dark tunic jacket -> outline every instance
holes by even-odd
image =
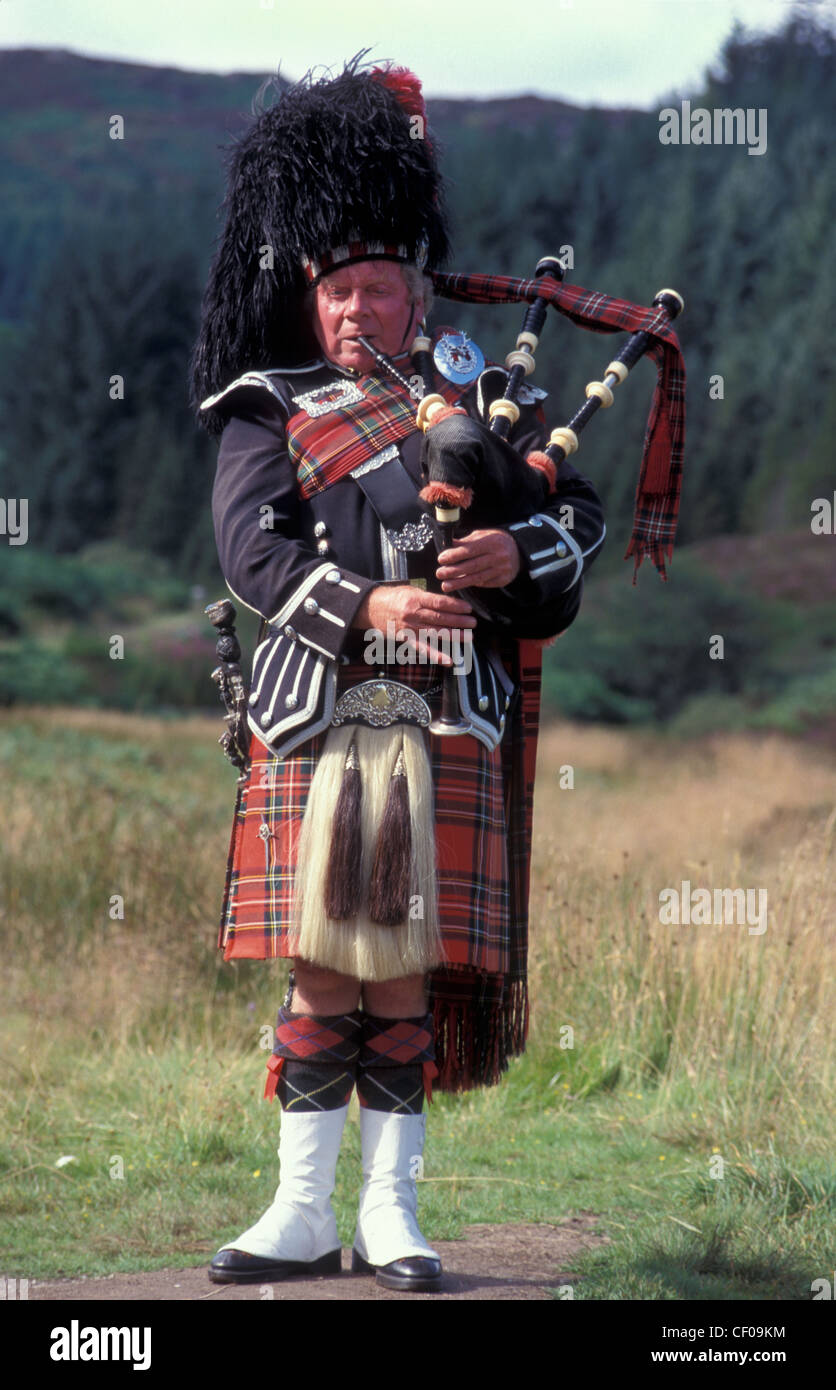
[[[203,404],[225,412],[228,420],[221,438],[213,497],[213,513],[220,565],[231,594],[265,619],[254,663],[249,721],[252,730],[281,757],[330,723],[334,702],[337,662],[360,656],[362,633],[351,625],[358,608],[375,585],[400,579],[433,580],[437,561],[432,539],[421,549],[395,550],[386,538],[400,532],[400,543],[427,511],[419,500],[422,436],[417,428],[397,445],[370,456],[372,463],[303,500],[288,448],[286,424],[310,395],[347,377],[362,389],[364,376],[321,360],[297,369],[249,373]],[[467,592],[480,616],[473,647],[484,652],[523,627],[527,636],[552,637],[567,628],[579,611],[585,570],[598,554],[606,534],[596,490],[566,461],[559,466],[556,490],[534,515],[496,521],[513,535],[522,558],[519,576],[502,591],[479,589]],[[543,445],[542,392],[523,389],[521,415],[509,438],[521,457]],[[491,367],[462,392],[460,402],[472,417],[485,421],[488,401],[501,393],[506,373]],[[490,711],[494,727],[485,726],[483,741],[492,747],[505,725],[499,708]],[[476,681],[492,685],[483,668]]]

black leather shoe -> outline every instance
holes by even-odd
[[[224,1249],[214,1256],[208,1271],[210,1280],[219,1283],[240,1283],[275,1282],[297,1274],[316,1275],[338,1274],[342,1271],[341,1247],[311,1262],[283,1261],[254,1255],[233,1249]]]
[[[414,1256],[395,1261],[383,1266],[375,1266],[362,1258],[356,1248],[352,1252],[351,1273],[374,1273],[379,1284],[384,1287],[401,1291],[428,1292],[440,1292],[442,1285],[442,1264],[438,1258]]]

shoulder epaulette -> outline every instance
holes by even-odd
[[[285,403],[272,378],[278,378],[312,372],[324,365],[320,360],[307,363],[299,367],[272,369],[263,372],[257,371],[248,371],[220,391],[206,398],[200,405],[201,411],[213,408],[223,399],[239,388],[254,387],[265,389],[277,399]]]

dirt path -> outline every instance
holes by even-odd
[[[297,1278],[274,1284],[240,1286],[211,1284],[204,1267],[166,1270],[92,1278],[30,1281],[29,1297],[33,1300],[138,1300],[165,1301],[282,1299],[287,1300],[355,1300],[378,1301],[421,1298],[463,1300],[546,1300],[553,1296],[550,1291],[576,1282],[571,1260],[582,1250],[606,1242],[606,1237],[594,1233],[600,1219],[586,1212],[556,1227],[526,1224],[468,1226],[463,1240],[435,1243],[445,1269],[444,1288],[440,1294],[404,1294],[380,1288],[372,1276],[350,1275],[350,1251],[343,1250],[343,1276],[311,1279]]]

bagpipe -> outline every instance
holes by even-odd
[[[489,403],[488,411],[493,447],[480,446],[479,425],[433,390],[432,340],[422,334],[415,338],[410,352],[424,386],[415,422],[425,434],[423,457],[425,484],[419,496],[433,510],[437,553],[451,547],[463,529],[507,525],[536,513],[555,489],[559,465],[579,449],[579,436],[597,411],[612,407],[615,392],[641,357],[650,351],[658,359],[659,377],[647,429],[641,475],[637,491],[633,538],[626,554],[635,556],[636,571],[645,555],[652,557],[664,579],[664,557],[670,555],[678,508],[684,433],[684,370],[677,340],[669,327],[685,306],[679,292],[666,288],[657,292],[650,309],[563,285],[564,268],[558,258],[547,256],[538,261],[532,280],[433,273],[434,288],[447,297],[474,302],[530,301],[514,349],[504,358],[508,374],[503,394]],[[621,351],[608,363],[602,380],[587,383],[585,400],[566,425],[552,430],[547,447],[530,453],[524,461],[506,442],[520,416],[519,397],[523,384],[535,369],[535,355],[550,303],[584,327],[605,332],[628,326],[634,329]],[[437,735],[467,734],[470,722],[463,716],[456,670],[444,667],[442,713],[429,727]],[[404,382],[393,363],[361,337],[378,363]],[[473,590],[461,590],[479,616],[491,617]]]
[[[419,399],[415,424],[424,434],[422,500],[435,521],[434,536],[437,553],[451,546],[463,528],[506,526],[538,512],[554,490],[559,466],[579,449],[579,437],[597,411],[613,406],[614,392],[646,353],[657,362],[657,382],[648,418],[635,504],[633,532],[625,557],[634,557],[636,573],[644,557],[650,558],[665,579],[665,557],[670,558],[678,513],[684,444],[685,374],[679,344],[671,325],[684,308],[683,297],[669,287],[658,291],[649,308],[563,283],[564,269],[558,258],[547,256],[538,261],[532,279],[431,272],[435,291],[445,298],[472,303],[527,303],[522,327],[505,362],[507,377],[501,395],[489,402],[487,430],[462,409],[453,406],[434,390],[432,340],[421,332],[410,349],[421,386],[417,389],[370,340],[359,338],[381,368]],[[520,391],[536,366],[535,355],[550,304],[580,327],[606,333],[630,329],[630,336],[606,368],[602,380],[587,383],[584,402],[565,425],[552,430],[547,446],[522,458],[507,440],[520,416]],[[205,610],[219,631],[217,651],[222,664],[212,672],[226,708],[227,730],[219,741],[228,757],[242,773],[247,765],[246,687],[240,670],[240,652],[234,630],[235,609],[226,599]],[[462,713],[456,669],[443,667],[441,716],[430,724],[431,733],[466,734],[471,726]],[[479,594],[462,589],[478,616],[492,618]],[[538,636],[536,628],[522,636]]]

